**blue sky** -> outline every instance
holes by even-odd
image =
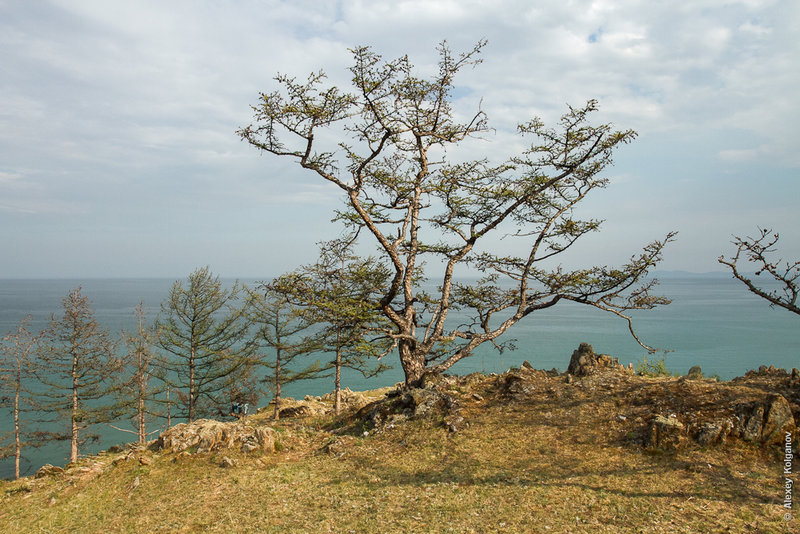
[[[0,277],[183,277],[203,264],[225,277],[268,277],[314,260],[317,240],[334,238],[339,230],[329,221],[342,200],[339,192],[277,157],[262,155],[238,139],[234,131],[249,123],[259,91],[271,91],[278,72],[302,77],[322,67],[333,83],[348,84],[349,46],[370,45],[387,59],[407,53],[423,74],[436,64],[436,44],[445,38],[454,50],[468,50],[481,38],[489,39],[481,65],[459,78],[456,111],[466,115],[481,105],[495,130],[479,147],[488,157],[507,157],[522,146],[514,133],[515,125],[537,115],[551,124],[566,108],[596,97],[601,105],[599,120],[638,131],[640,137],[617,154],[609,188],[588,199],[580,214],[607,220],[601,233],[587,236],[573,259],[583,263],[621,264],[647,242],[678,229],[678,240],[667,249],[662,269],[703,272],[721,269],[715,258],[732,250],[731,235],[754,235],[760,225],[780,230],[782,255],[800,257],[797,202],[800,197],[800,153],[795,127],[799,122],[800,3],[795,1],[717,0],[689,2],[579,1],[547,2],[513,1],[152,1],[74,0],[54,1],[0,0]]]

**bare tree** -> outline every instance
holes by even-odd
[[[165,390],[163,382],[159,382],[156,374],[158,370],[153,364],[155,355],[152,350],[155,332],[145,324],[145,314],[144,305],[141,301],[134,311],[137,321],[137,332],[123,332],[122,336],[126,349],[122,362],[121,372],[117,379],[117,384],[114,391],[118,400],[115,409],[117,418],[129,418],[133,424],[134,430],[111,425],[115,429],[136,435],[138,443],[145,445],[149,434],[157,432],[157,430],[148,433],[147,426],[150,421],[165,415],[159,408],[162,403],[161,395]]]
[[[461,69],[479,63],[477,57],[485,43],[480,41],[470,52],[454,56],[444,42],[439,48],[438,72],[428,79],[418,76],[407,57],[386,61],[366,46],[353,49],[352,94],[326,85],[323,72],[311,74],[305,82],[282,74],[275,78],[281,89],[263,94],[254,109],[254,122],[237,133],[257,149],[290,159],[342,191],[347,206],[337,219],[372,236],[393,276],[378,305],[393,327],[386,333],[396,341],[407,385],[417,385],[426,371],[443,372],[486,342],[501,347],[496,340],[522,318],[563,301],[574,301],[622,316],[631,325],[627,310],[652,308],[670,300],[650,294],[656,282],[646,276],[661,258],[663,248],[675,235],[651,243],[621,267],[598,266],[575,270],[550,267],[563,252],[574,247],[580,238],[599,229],[601,221],[576,219],[572,209],[590,193],[609,184],[599,173],[612,163],[613,150],[635,139],[633,130],[616,131],[610,124],[590,125],[589,118],[598,108],[594,100],[579,108],[568,107],[557,128],[548,128],[537,118],[519,125],[519,134],[534,138],[528,149],[497,164],[486,158],[448,162],[449,149],[490,131],[485,114],[480,110],[461,122],[452,107],[454,80]],[[508,236],[521,242],[516,255],[492,252],[492,238]],[[435,292],[424,291],[426,257],[429,265],[443,265]],[[455,276],[469,267],[488,274],[476,284],[458,283]],[[457,325],[447,321],[449,312],[457,309],[471,316],[471,321]]]
[[[96,435],[84,436],[84,431],[93,425],[110,421],[113,413],[111,404],[107,402],[113,389],[112,378],[120,369],[120,364],[115,355],[115,344],[106,330],[102,329],[94,317],[88,298],[82,294],[80,286],[68,294],[62,301],[63,313],[59,318],[53,315],[49,328],[45,330],[35,370],[38,380],[46,387],[36,395],[41,399],[38,409],[46,413],[69,415],[69,427],[66,433],[40,433],[50,439],[70,441],[70,462],[77,462],[80,446],[89,439],[99,439]]]
[[[733,243],[737,248],[735,253],[731,258],[719,257],[718,262],[729,267],[734,277],[744,283],[751,292],[769,301],[771,305],[781,307],[799,315],[798,297],[800,274],[800,260],[792,262],[773,258],[780,235],[770,229],[759,229],[759,234],[757,238],[747,237],[743,239],[735,236]],[[741,262],[749,262],[745,264],[755,267],[755,276],[766,274],[769,281],[777,283],[777,289],[767,289],[763,281],[759,285],[740,270]]]
[[[28,444],[24,439],[24,435],[21,414],[31,407],[31,392],[27,385],[31,377],[31,360],[40,336],[32,334],[28,328],[32,319],[29,315],[19,323],[16,333],[9,333],[2,338],[0,345],[0,397],[2,397],[2,405],[10,404],[13,421],[13,444],[0,447],[0,457],[4,458],[13,454],[15,461],[15,479],[20,478],[20,465],[23,446]]]

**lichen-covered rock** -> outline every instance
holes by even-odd
[[[715,421],[703,423],[697,431],[695,439],[701,446],[708,446],[723,443],[726,438],[731,432],[733,425],[728,419],[724,421]]]
[[[795,423],[791,408],[787,400],[781,395],[773,394],[768,397],[765,402],[766,410],[761,434],[760,441],[767,444],[782,443],[786,432],[794,430]]]
[[[35,473],[35,478],[43,478],[43,477],[56,475],[64,473],[64,469],[60,467],[49,464],[45,464]]]
[[[677,449],[683,446],[686,440],[685,433],[685,427],[676,417],[665,417],[662,415],[658,415],[651,421],[646,446],[664,450],[672,450]]]
[[[274,451],[274,431],[267,427],[256,427],[241,423],[229,423],[204,419],[188,423],[179,424],[162,433],[154,445],[154,449],[175,452],[189,451],[191,449],[199,453],[238,448],[245,452],[251,452],[255,450],[262,450],[268,452]]]

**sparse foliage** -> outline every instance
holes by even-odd
[[[137,321],[137,332],[123,332],[122,337],[126,350],[122,360],[122,366],[114,392],[117,402],[115,409],[118,418],[129,418],[135,430],[114,427],[121,431],[135,433],[140,444],[145,445],[149,434],[147,428],[148,423],[162,415],[160,398],[164,389],[163,384],[159,382],[154,374],[158,370],[153,366],[155,356],[152,349],[154,337],[152,329],[146,325],[144,306],[141,302],[134,311]]]
[[[737,247],[736,252],[731,258],[719,257],[718,262],[729,267],[734,277],[744,283],[751,292],[769,301],[771,305],[781,307],[796,314],[800,314],[800,307],[798,303],[798,294],[800,290],[800,260],[792,262],[773,258],[780,235],[770,229],[759,229],[759,235],[755,238],[749,237],[743,238],[735,237],[733,244]],[[758,284],[741,271],[741,260],[755,267],[755,276],[767,275],[768,283],[773,282],[777,283],[777,289],[769,289],[765,287],[765,283]]]
[[[186,288],[181,281],[176,281],[161,306],[162,314],[156,324],[158,343],[168,356],[159,360],[159,365],[167,371],[164,376],[185,407],[185,416],[191,421],[203,416],[222,413],[222,408],[228,404],[226,392],[238,379],[237,375],[250,365],[250,361],[242,346],[247,332],[247,324],[243,321],[242,310],[236,306],[240,287],[236,284],[226,290],[218,276],[213,275],[207,266],[196,270],[188,276]]]
[[[341,369],[346,368],[356,370],[366,377],[375,376],[389,367],[377,361],[397,344],[381,333],[388,324],[377,305],[390,279],[390,272],[373,258],[360,258],[352,253],[352,238],[331,241],[321,244],[319,258],[316,263],[305,266],[280,279],[281,292],[302,308],[303,317],[321,328],[316,335],[321,350],[334,355],[333,359],[327,366],[333,370],[334,380],[334,413],[339,414],[341,407]]]
[[[627,310],[651,308],[670,301],[651,294],[655,282],[645,280],[674,234],[653,242],[621,268],[599,266],[576,270],[546,267],[582,237],[600,228],[600,221],[576,219],[572,209],[592,191],[609,184],[599,173],[611,163],[614,150],[634,139],[635,131],[616,131],[610,124],[590,125],[589,118],[598,109],[595,100],[565,113],[556,128],[548,128],[537,118],[518,126],[520,135],[534,139],[526,150],[497,164],[486,158],[449,163],[448,149],[490,131],[485,114],[480,110],[461,122],[452,107],[455,77],[461,69],[480,63],[477,57],[485,43],[481,41],[469,52],[456,56],[442,43],[438,72],[428,79],[418,77],[407,57],[386,61],[366,46],[353,49],[352,94],[326,85],[324,73],[314,73],[304,82],[281,74],[275,79],[283,89],[263,94],[254,109],[254,122],[237,133],[246,141],[260,150],[295,160],[303,168],[338,187],[346,197],[347,209],[338,214],[338,220],[373,237],[392,275],[378,305],[392,327],[385,332],[396,342],[407,384],[416,385],[426,370],[445,371],[485,342],[500,346],[496,340],[520,319],[567,299],[620,315],[631,325]],[[493,253],[491,240],[506,235],[521,242],[516,256]],[[426,258],[429,265],[443,265],[435,292],[424,291]],[[488,274],[477,284],[456,283],[456,275],[469,267]],[[458,309],[472,320],[456,325],[447,315]],[[338,135],[339,143],[327,142]]]
[[[45,330],[35,371],[38,380],[46,387],[41,391],[37,391],[38,402],[37,409],[42,413],[68,416],[69,426],[65,433],[51,432],[39,432],[40,436],[47,439],[70,440],[70,462],[77,461],[80,447],[89,439],[97,440],[97,435],[85,435],[85,430],[96,424],[110,421],[112,417],[111,405],[107,402],[113,386],[112,377],[120,370],[120,363],[115,354],[115,344],[107,331],[100,326],[94,317],[88,298],[82,294],[80,287],[70,292],[62,301],[63,313],[60,317],[53,316],[49,328]]]
[[[15,479],[20,478],[20,467],[23,446],[29,445],[24,427],[22,415],[32,408],[32,394],[29,388],[29,384],[32,374],[31,361],[35,351],[39,336],[32,334],[28,328],[32,317],[28,316],[19,323],[16,333],[9,333],[0,340],[0,407],[9,409],[9,413],[13,418],[13,430],[0,441],[0,459],[13,455],[15,459]]]
[[[268,370],[263,381],[273,393],[274,412],[273,419],[279,420],[282,386],[292,382],[320,377],[324,371],[318,360],[304,366],[300,361],[303,357],[319,349],[319,344],[313,339],[312,324],[304,319],[300,309],[291,303],[287,295],[278,288],[286,286],[278,278],[273,284],[261,286],[257,289],[247,289],[247,317],[252,327],[251,349],[256,360]]]

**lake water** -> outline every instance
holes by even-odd
[[[705,374],[729,380],[763,364],[789,369],[800,366],[800,317],[779,308],[772,308],[763,300],[749,293],[744,286],[724,273],[715,275],[661,275],[660,293],[672,299],[671,305],[635,314],[635,327],[642,340],[652,346],[671,350],[666,356],[666,366],[673,372],[685,373],[692,365],[700,365]],[[526,360],[536,368],[565,370],[572,352],[583,342],[590,342],[596,351],[612,355],[624,363],[641,361],[647,354],[630,336],[625,322],[607,313],[572,303],[565,303],[532,315],[510,329],[505,336],[516,339],[517,350],[500,353],[489,347],[480,347],[472,357],[462,360],[451,369],[451,373],[464,374],[476,371],[501,372]],[[123,328],[135,330],[134,308],[141,300],[151,320],[155,317],[173,282],[169,279],[92,279],[88,280],[0,280],[0,335],[14,331],[27,314],[33,315],[32,329],[45,326],[52,313],[61,313],[61,301],[70,290],[80,286],[90,300],[98,322],[116,336]],[[384,359],[395,368],[368,381],[355,372],[344,372],[343,385],[355,390],[376,388],[402,381],[402,372],[391,354]],[[68,454],[68,443],[62,442],[25,452],[24,472],[30,474],[45,463],[63,464]],[[330,379],[288,384],[283,393],[289,396],[320,395],[333,389]],[[132,439],[131,435],[104,427],[102,442],[86,446],[81,452],[89,454]],[[0,478],[13,477],[13,459],[0,460]],[[0,434],[13,426],[9,411],[0,409]],[[266,393],[259,403],[264,406],[271,399]],[[243,280],[250,285],[255,281]]]

